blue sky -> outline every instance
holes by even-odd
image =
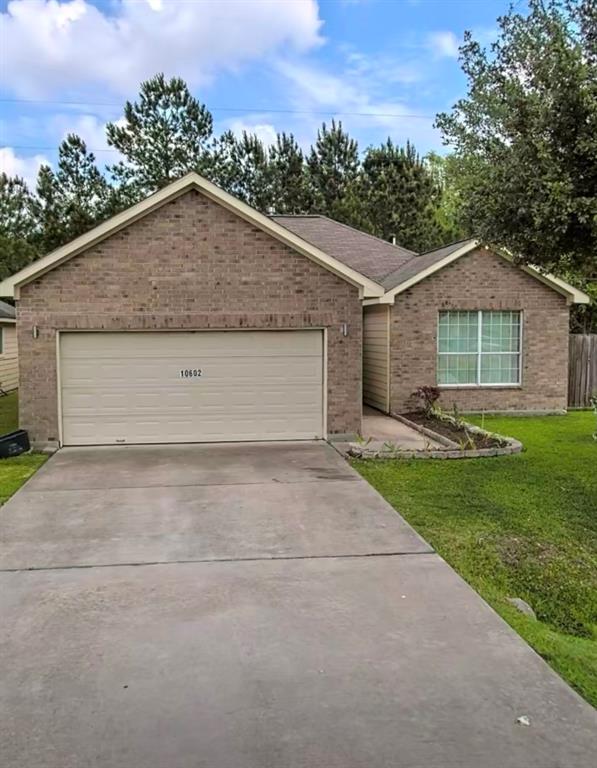
[[[434,114],[451,106],[466,90],[456,51],[466,28],[487,45],[496,35],[496,18],[506,11],[510,0],[10,0],[0,0],[0,169],[33,179],[40,162],[55,162],[57,145],[69,130],[79,133],[96,153],[100,165],[117,159],[105,144],[104,123],[121,118],[123,101],[135,98],[140,81],[160,71],[185,78],[194,93],[213,111],[217,133],[227,128],[254,130],[268,142],[280,130],[292,131],[305,147],[311,143],[321,122],[337,116],[363,148],[390,138],[401,144],[410,138],[421,152],[442,148],[441,137],[432,127]]]

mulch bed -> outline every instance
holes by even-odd
[[[475,432],[471,432],[448,421],[444,421],[429,415],[421,411],[413,411],[402,414],[404,417],[417,424],[433,431],[451,440],[459,445],[470,440],[472,444],[469,443],[467,447],[478,449],[502,447],[504,445],[503,441],[488,435],[479,434]]]

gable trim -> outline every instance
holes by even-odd
[[[466,243],[455,251],[449,254],[442,259],[386,292],[384,296],[378,302],[383,303],[394,304],[395,296],[407,290],[427,277],[433,274],[448,265],[475,248],[479,246],[478,241],[474,240]]]
[[[192,172],[97,226],[88,232],[34,262],[0,283],[0,295],[19,298],[19,288],[92,247],[172,200],[191,190],[197,191],[284,244],[355,286],[359,288],[360,298],[381,297],[385,293],[382,286],[322,251],[194,172]]]
[[[512,256],[500,250],[491,250],[491,252],[502,258],[565,297],[568,304],[588,304],[592,301],[589,295],[555,276],[544,272],[531,265],[516,264]],[[396,296],[452,263],[482,245],[478,240],[471,240],[455,251],[402,283],[387,291],[382,298],[368,300],[366,304],[382,303],[394,304]]]

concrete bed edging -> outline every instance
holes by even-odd
[[[388,458],[411,459],[451,459],[478,458],[510,455],[520,453],[523,448],[523,444],[514,438],[494,433],[464,421],[462,422],[471,433],[491,437],[505,443],[504,445],[488,448],[462,449],[452,440],[426,427],[420,425],[399,414],[389,414],[394,418],[445,447],[440,449],[401,449],[397,446],[388,448],[388,442],[374,441],[364,444],[350,442],[346,454],[354,458],[362,458],[383,459]],[[449,414],[444,414],[445,419],[455,424],[456,420]]]

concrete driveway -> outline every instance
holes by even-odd
[[[577,768],[592,767],[597,746],[597,714],[554,674],[367,484],[326,444],[281,444],[63,449],[0,512],[1,553],[0,566],[0,765],[4,768],[318,768]],[[531,718],[528,728],[515,722],[522,714]]]

